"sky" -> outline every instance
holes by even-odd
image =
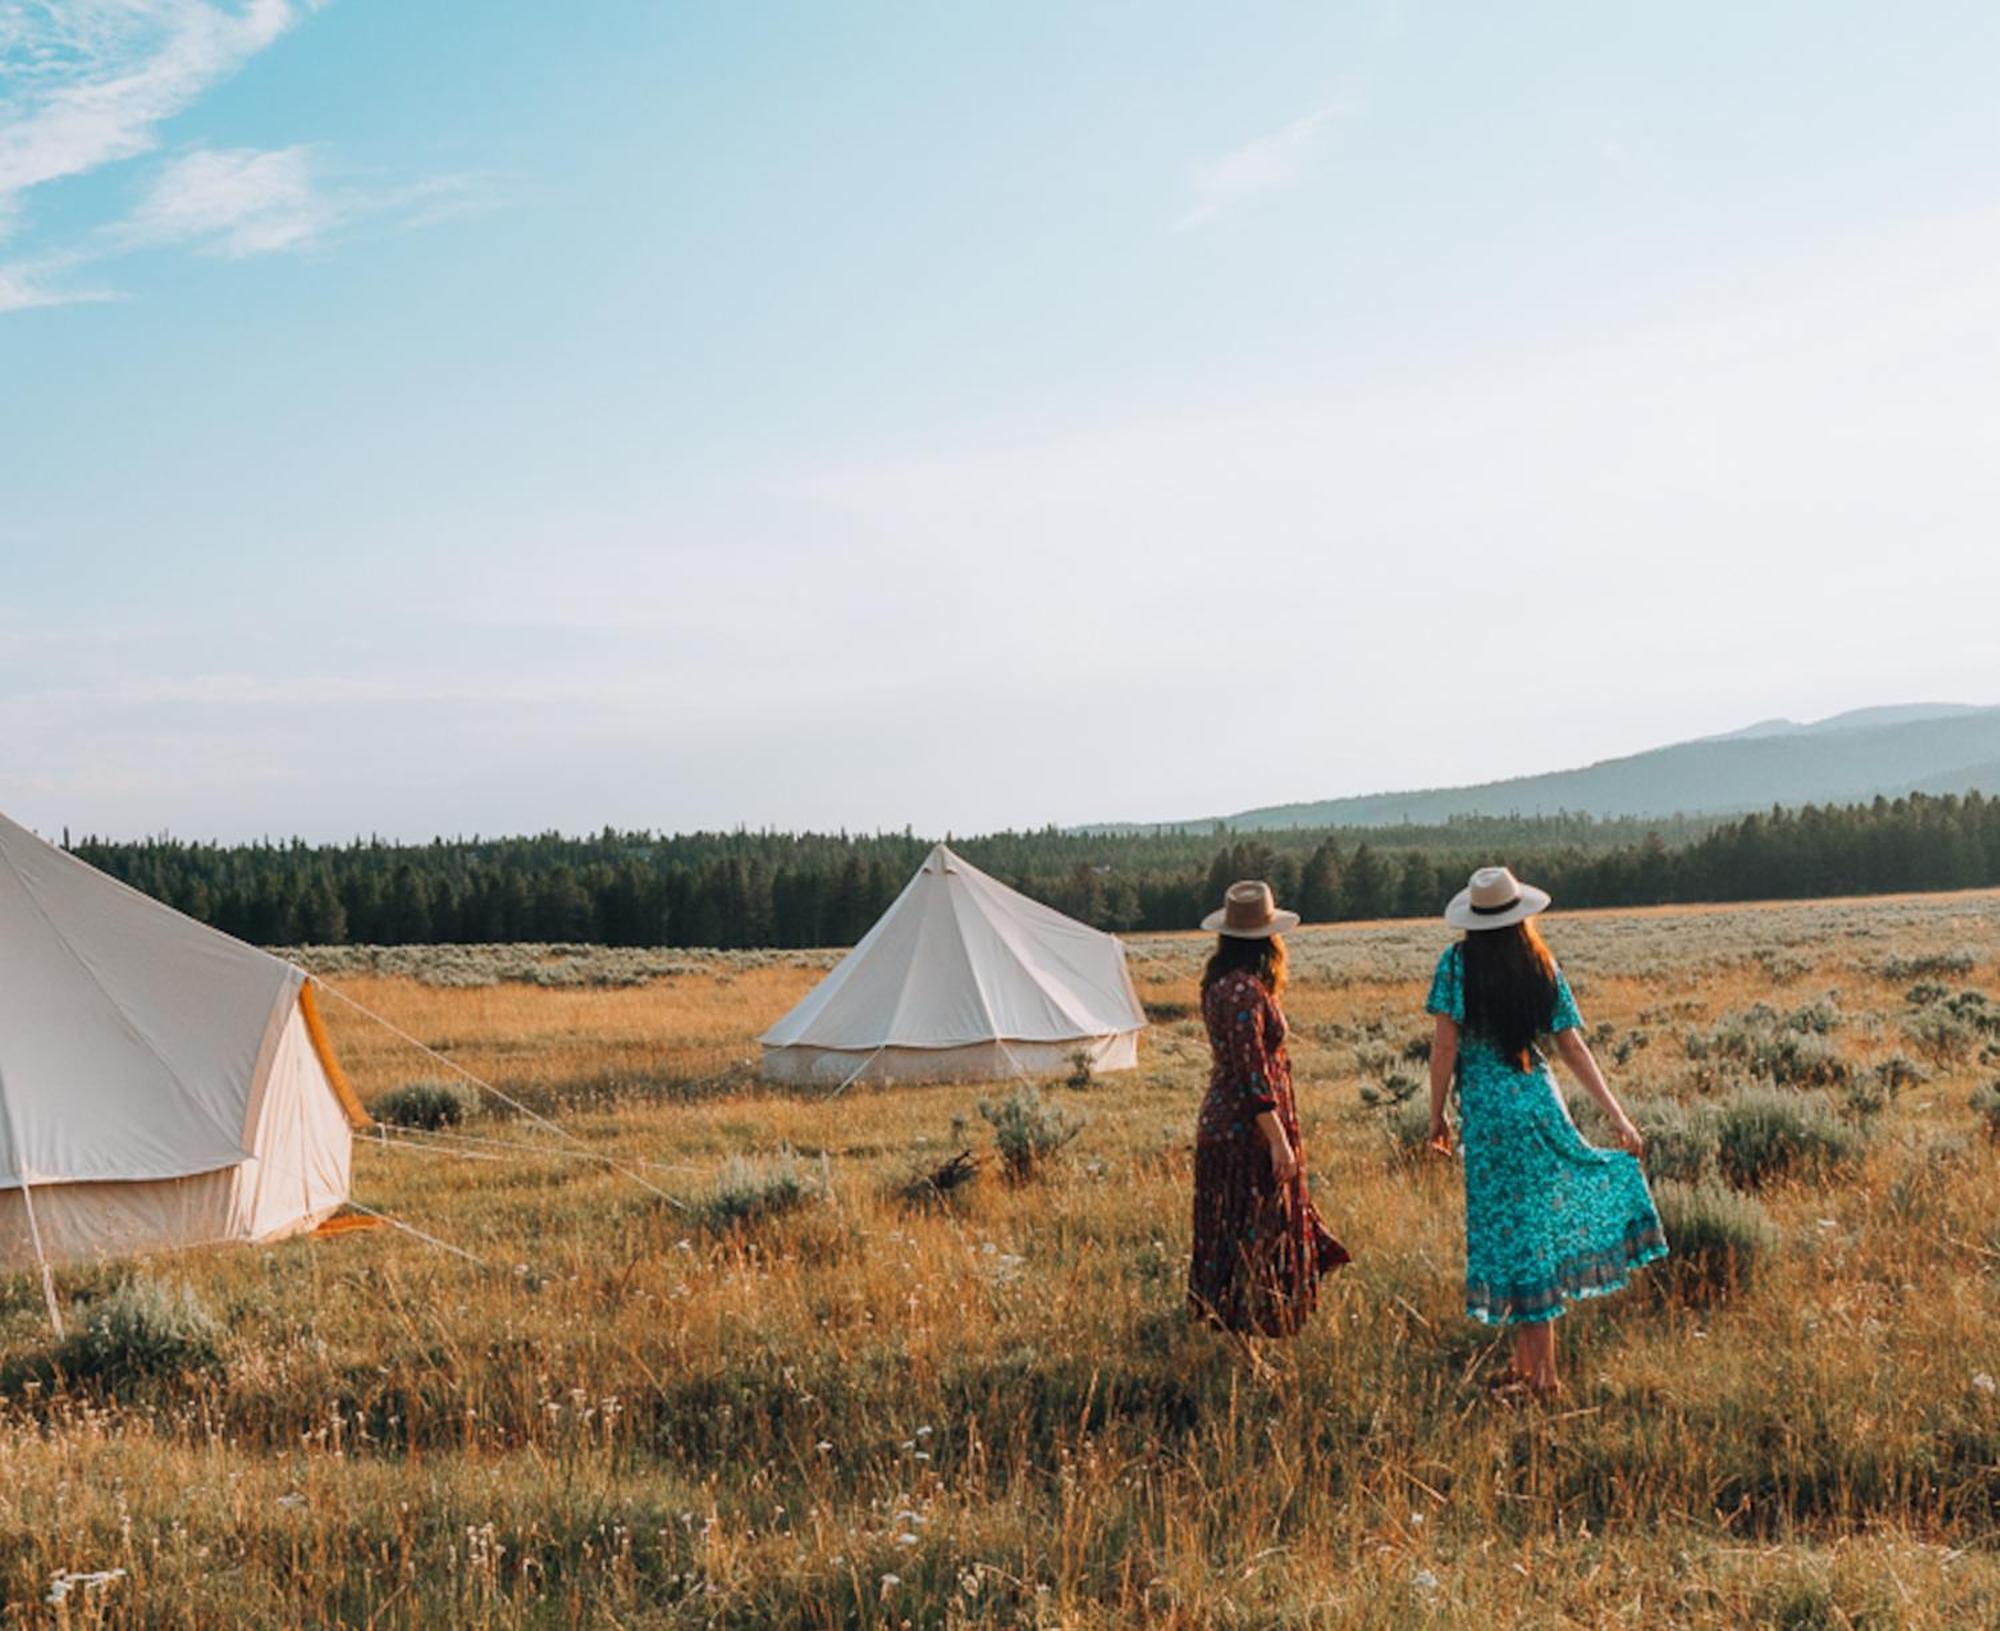
[[[1170,817],[1555,769],[1749,723],[1898,701],[2000,702],[2000,97],[2000,10],[1983,0],[1675,5],[1404,3],[665,4],[655,0],[0,0],[0,809],[45,832],[224,838],[764,827],[943,832]]]

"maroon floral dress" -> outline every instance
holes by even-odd
[[[1288,1031],[1280,1006],[1261,981],[1245,969],[1218,978],[1203,995],[1203,1010],[1215,1063],[1198,1119],[1194,1183],[1194,1243],[1189,1279],[1189,1308],[1196,1317],[1228,1330],[1267,1335],[1291,1335],[1314,1309],[1319,1276],[1349,1262],[1349,1254],[1326,1228],[1310,1199],[1285,1039]],[[1274,1112],[1299,1158],[1299,1173],[1282,1189],[1274,1179],[1268,1145],[1255,1120],[1266,1110]]]

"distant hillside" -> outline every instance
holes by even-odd
[[[1536,816],[1572,813],[1611,819],[1730,814],[1782,805],[1847,803],[1911,792],[2000,791],[2000,708],[1939,704],[1862,710],[1809,724],[1770,720],[1727,735],[1686,742],[1569,770],[1463,787],[1378,794],[1255,809],[1220,818],[1238,830],[1435,824],[1466,816]]]

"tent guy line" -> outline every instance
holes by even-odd
[[[483,1270],[491,1271],[491,1266],[473,1253],[428,1233],[403,1220],[368,1206],[349,1197],[347,1205],[356,1211],[375,1218],[387,1225],[410,1235],[432,1246],[469,1261]]]
[[[679,1210],[689,1210],[688,1204],[656,1185],[634,1170],[590,1147],[587,1142],[554,1120],[537,1112],[496,1086],[420,1040],[317,975],[310,975],[311,982],[385,1028],[405,1042],[537,1124],[547,1128],[577,1147],[580,1152],[605,1163],[608,1169],[629,1179]]]

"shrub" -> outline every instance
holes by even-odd
[[[980,1158],[972,1150],[963,1150],[932,1167],[915,1173],[894,1188],[895,1199],[911,1207],[932,1207],[956,1202],[980,1172]]]
[[[813,1174],[789,1148],[762,1157],[730,1156],[718,1173],[710,1193],[699,1205],[698,1217],[711,1231],[724,1232],[789,1213],[810,1202],[825,1198],[825,1173]]]
[[[1928,1079],[1928,1073],[1922,1066],[1901,1052],[1894,1052],[1885,1056],[1876,1063],[1873,1073],[1891,1098],[1907,1086],[1919,1085]]]
[[[1641,1027],[1618,1037],[1611,1047],[1610,1052],[1615,1065],[1622,1066],[1628,1063],[1634,1053],[1645,1048],[1650,1044],[1651,1034]]]
[[[979,1114],[993,1127],[996,1145],[1008,1176],[1018,1182],[1032,1176],[1038,1166],[1072,1141],[1082,1129],[1083,1119],[1046,1102],[1034,1085],[1023,1086],[1001,1102],[979,1101]]]
[[[1381,1118],[1381,1124],[1396,1153],[1406,1156],[1420,1156],[1428,1141],[1430,1122],[1428,1098],[1407,1097],[1389,1103]]]
[[[1975,989],[1964,989],[1941,1000],[1943,1007],[1954,1016],[1979,1032],[1990,1035],[2000,1035],[2000,1006],[1983,992]]]
[[[370,1107],[374,1119],[385,1124],[433,1131],[455,1126],[476,1116],[481,1108],[481,1094],[473,1084],[455,1079],[414,1081],[385,1093]]]
[[[1828,993],[1791,1011],[1779,1021],[1782,1029],[1825,1036],[1829,1034],[1840,1024],[1841,1013],[1833,993]]]
[[[169,1285],[141,1276],[127,1281],[90,1306],[83,1324],[58,1345],[52,1357],[57,1368],[71,1378],[97,1381],[113,1388],[145,1378],[169,1378],[222,1368],[224,1330],[187,1284]]]
[[[1945,1065],[1963,1060],[1971,1054],[1976,1038],[1974,1027],[1942,1002],[1922,1009],[1903,1023],[1905,1035],[1921,1054],[1935,1063]]]
[[[1359,1091],[1363,1103],[1372,1106],[1401,1104],[1415,1097],[1424,1084],[1422,1078],[1413,1072],[1399,1069],[1390,1069],[1382,1074],[1378,1082],[1362,1084]]]
[[[1977,1087],[1971,1095],[1970,1106],[1981,1120],[1989,1137],[2000,1140],[2000,1080]]]
[[[1881,972],[1885,978],[1896,981],[1941,976],[1963,977],[1970,974],[1978,965],[1978,955],[1970,949],[1962,948],[1956,950],[1890,957],[1881,964]]]
[[[1087,1090],[1095,1083],[1093,1056],[1086,1050],[1079,1049],[1069,1055],[1070,1071],[1064,1079],[1064,1085],[1072,1089]]]
[[[1714,1112],[1706,1106],[1691,1107],[1670,1099],[1636,1100],[1625,1108],[1645,1140],[1644,1164],[1650,1177],[1696,1183],[1715,1176],[1719,1155],[1719,1134]]]
[[[1720,1171],[1734,1184],[1754,1186],[1779,1175],[1814,1173],[1856,1158],[1864,1144],[1861,1133],[1838,1118],[1824,1094],[1791,1092],[1752,1087],[1739,1089],[1716,1109]]]
[[[1929,1075],[1925,1069],[1902,1052],[1894,1052],[1879,1060],[1869,1072],[1857,1076],[1843,1093],[1842,1106],[1853,1116],[1865,1120],[1877,1115],[1888,1107],[1906,1086],[1923,1082]]]
[[[1842,1589],[1829,1580],[1811,1575],[1771,1584],[1760,1592],[1755,1605],[1756,1623],[1773,1631],[1885,1631],[1905,1620],[1888,1588],[1878,1580]]]
[[[1784,983],[1801,977],[1810,971],[1813,965],[1810,961],[1794,952],[1766,947],[1754,954],[1754,958],[1774,983]]]
[[[1691,1184],[1669,1179],[1655,1185],[1655,1197],[1671,1250],[1665,1266],[1665,1283],[1689,1300],[1702,1301],[1748,1289],[1764,1263],[1777,1251],[1781,1236],[1759,1202],[1713,1181]]]
[[[1762,1003],[1718,1021],[1706,1034],[1689,1033],[1686,1053],[1694,1061],[1717,1057],[1738,1060],[1756,1074],[1781,1085],[1804,1087],[1842,1086],[1850,1079],[1851,1067],[1829,1035],[1841,1016],[1830,996],[1783,1014]]]

